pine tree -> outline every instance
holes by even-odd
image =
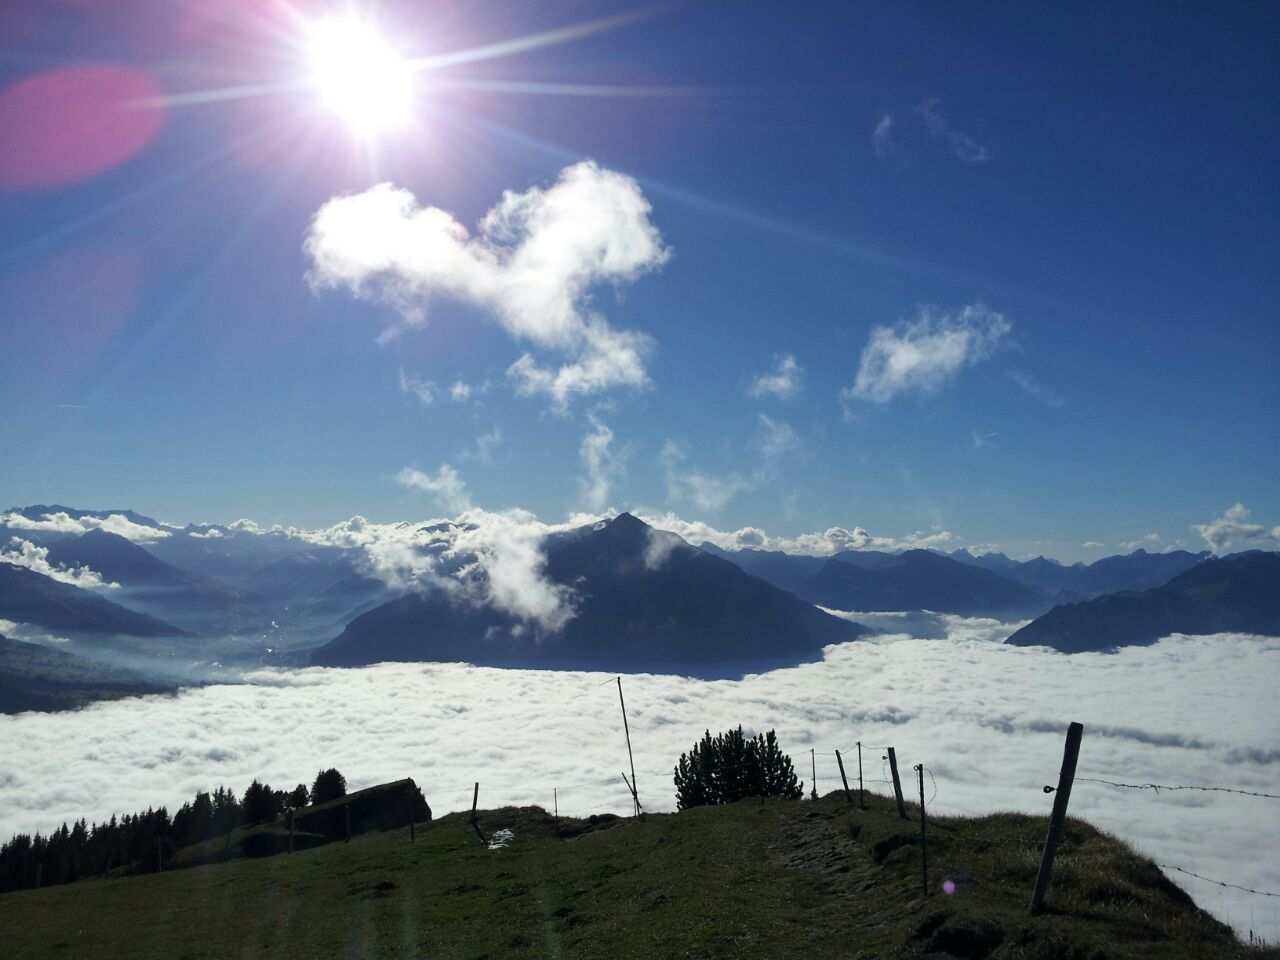
[[[318,772],[310,792],[310,797],[312,804],[322,804],[346,796],[346,780],[335,767]]]
[[[749,796],[766,796],[798,799],[802,794],[802,785],[797,780],[790,758],[779,749],[774,731],[747,739],[740,726],[712,738],[708,730],[687,754],[682,754],[674,772],[678,809],[683,810],[694,806],[735,802]]]

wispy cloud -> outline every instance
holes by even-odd
[[[966,163],[982,163],[993,159],[993,152],[990,147],[981,143],[971,136],[959,130],[943,116],[939,108],[940,100],[935,98],[925,101],[916,107],[916,111],[923,120],[928,131],[932,137],[945,143],[957,158]]]
[[[972,431],[971,436],[972,447],[976,450],[993,448],[995,445],[995,439],[999,436],[998,432],[990,432],[984,433],[977,431]]]
[[[405,467],[397,475],[396,480],[401,486],[433,493],[447,510],[457,513],[470,509],[471,501],[465,482],[454,468],[447,463],[441,465],[435,474],[428,474],[418,469]]]
[[[797,450],[800,446],[800,439],[789,425],[761,413],[758,417],[759,433],[754,445],[766,461],[776,461],[787,453]]]
[[[403,326],[419,326],[426,322],[428,301],[440,296],[478,306],[490,312],[514,338],[561,357],[559,365],[545,366],[530,353],[523,354],[507,371],[522,394],[546,394],[561,411],[574,398],[614,387],[643,387],[650,384],[644,361],[652,343],[645,333],[614,329],[603,315],[587,307],[590,291],[602,284],[622,285],[664,264],[670,255],[650,217],[650,204],[634,179],[586,161],[565,168],[551,187],[506,192],[500,202],[483,217],[474,236],[453,215],[437,207],[420,206],[412,193],[384,182],[362,193],[329,200],[315,215],[304,245],[312,263],[311,280],[318,287],[347,287],[357,296],[379,299],[398,309]]]
[[[579,452],[587,475],[579,480],[581,496],[587,510],[598,512],[604,510],[608,504],[611,485],[625,474],[626,451],[613,449],[614,432],[593,413],[588,416],[590,428],[581,441]]]
[[[964,367],[974,365],[987,358],[1013,327],[1005,317],[981,304],[972,304],[954,315],[922,307],[916,318],[892,327],[880,326],[873,328],[868,344],[863,349],[854,386],[841,391],[841,398],[884,403],[905,392],[928,393],[937,390],[955,377]]]
[[[689,466],[684,448],[669,438],[664,444],[660,457],[664,472],[668,501],[689,504],[708,513],[720,512],[739,493],[750,488],[752,484],[751,480],[736,473],[724,476],[717,476]]]
[[[460,454],[461,459],[474,461],[483,464],[491,464],[493,460],[493,452],[501,442],[503,438],[503,432],[500,426],[495,425],[492,429],[476,438],[473,449],[467,450]]]
[[[786,400],[797,396],[803,388],[804,370],[800,367],[795,356],[788,354],[778,358],[776,368],[771,372],[763,373],[756,377],[747,391],[747,395],[754,398],[771,397]]]
[[[1160,546],[1162,539],[1160,533],[1152,532],[1132,540],[1118,543],[1117,546],[1122,549],[1132,551],[1139,549],[1155,548]]]
[[[1065,399],[1053,390],[1028,373],[1017,369],[1009,369],[1007,374],[1025,393],[1046,406],[1055,409],[1061,408],[1065,403]]]
[[[882,159],[886,159],[896,153],[896,148],[893,138],[894,117],[891,113],[885,112],[875,126],[871,136],[873,147],[876,155]]]
[[[418,378],[401,368],[398,372],[399,387],[402,394],[415,397],[424,405],[429,406],[434,403],[438,391],[434,383],[428,380]]]

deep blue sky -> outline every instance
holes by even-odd
[[[481,507],[524,507],[551,521],[587,505],[581,444],[595,420],[614,431],[607,503],[784,535],[842,525],[889,537],[946,529],[958,544],[996,543],[1011,553],[1091,558],[1155,532],[1147,546],[1204,545],[1192,529],[1240,501],[1268,528],[1280,522],[1279,333],[1280,8],[1263,4],[813,4],[686,3],[567,42],[445,68],[417,103],[414,125],[361,142],[306,89],[164,109],[155,135],[99,171],[31,175],[32,146],[0,131],[0,282],[5,349],[0,350],[0,506],[55,501],[86,507],[129,506],[165,519],[325,525],[357,513],[379,520],[440,515],[440,501],[394,481],[401,468],[455,468]],[[328,199],[388,180],[471,227],[504,193],[553,184],[563,168],[586,158],[638,181],[670,259],[633,282],[595,287],[589,304],[615,328],[649,334],[648,388],[605,388],[558,411],[546,396],[517,396],[506,370],[526,349],[482,305],[433,296],[426,325],[379,343],[396,311],[338,289],[312,290],[303,245],[312,216]],[[12,4],[0,18],[0,81],[13,105],[15,84],[70,67],[113,64],[141,73],[168,96],[229,86],[290,83],[306,72],[292,36],[244,0]],[[437,3],[376,4],[378,18],[405,53],[424,56],[468,49],[637,9],[597,4]],[[963,364],[881,398],[849,394],[875,327],[902,337],[927,308],[938,332],[976,304],[1008,326]],[[794,397],[748,396],[752,382],[789,354],[805,373]],[[508,89],[514,83],[650,87],[643,96],[554,95]],[[690,474],[734,493],[718,508],[690,494]],[[438,387],[431,406],[401,388],[401,374]],[[765,452],[762,414],[794,438]],[[457,380],[488,390],[456,403],[443,394]]]

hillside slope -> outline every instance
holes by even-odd
[[[105,599],[87,590],[55,580],[27,568],[0,562],[0,618],[20,623],[35,624],[51,630],[100,634],[118,634],[141,637],[163,637],[184,635],[185,631],[151,616],[133,611]]]
[[[1026,908],[1046,819],[1007,814],[974,819],[929,818],[930,892],[922,893],[917,824],[897,820],[889,799],[870,795],[866,811],[833,793],[817,801],[753,801],[631,820],[608,816],[557,821],[539,807],[480,811],[479,828],[486,840],[503,828],[515,834],[508,847],[491,851],[459,813],[419,828],[413,843],[404,828],[297,852],[159,874],[79,883],[0,896],[0,923],[10,955],[26,958],[276,957],[605,958],[947,957],[1109,960],[1278,957],[1277,951],[1248,950],[1145,859],[1083,822],[1069,819],[1045,914],[1029,917]],[[943,879],[955,883],[953,896],[942,892]]]

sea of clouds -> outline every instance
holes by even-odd
[[[623,678],[641,800],[649,812],[674,809],[671,766],[705,729],[775,729],[806,782],[810,779],[810,748],[816,752],[818,789],[825,793],[839,786],[833,750],[841,749],[851,774],[856,766],[856,743],[896,746],[904,779],[919,761],[930,770],[926,792],[938,814],[1020,810],[1046,815],[1052,802],[1041,787],[1056,783],[1067,722],[1086,725],[1078,776],[1127,782],[1224,786],[1280,794],[1280,639],[1237,635],[1179,636],[1112,654],[1064,654],[1003,644],[1014,625],[955,616],[863,615],[892,634],[829,648],[823,661],[724,682],[648,674]],[[90,706],[77,712],[0,717],[0,835],[53,828],[81,816],[95,819],[162,804],[173,810],[196,791],[225,783],[240,792],[256,776],[279,788],[310,781],[321,766],[337,765],[353,789],[410,775],[420,784],[437,814],[469,807],[473,782],[479,781],[481,808],[512,804],[552,805],[554,787],[563,814],[629,811],[629,797],[619,774],[628,767],[616,687],[601,673],[487,669],[462,664],[386,664],[365,668],[256,672],[240,683]],[[1070,812],[1122,837],[1158,861],[1257,890],[1280,891],[1280,801],[1221,793],[1124,790],[1078,781]],[[1166,871],[1206,908],[1241,931],[1280,939],[1278,902]],[[885,776],[882,750],[863,749],[866,777]]]

